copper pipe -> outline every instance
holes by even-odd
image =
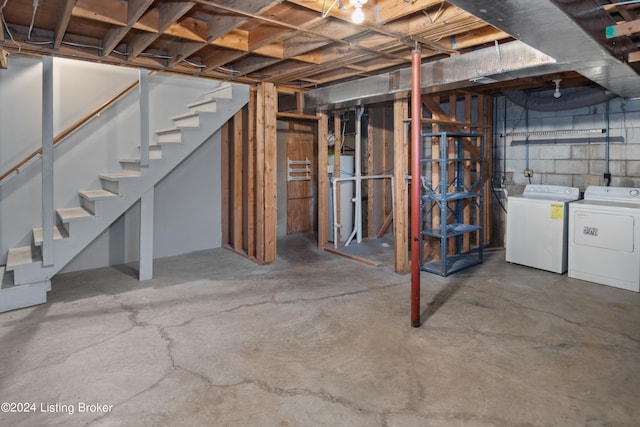
[[[411,327],[420,327],[420,246],[421,238],[420,215],[420,202],[421,128],[422,105],[421,96],[421,54],[420,50],[416,45],[416,49],[412,51],[412,77],[411,106],[411,200]]]

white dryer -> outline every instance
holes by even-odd
[[[640,188],[590,186],[586,189],[583,200],[571,204],[569,222],[569,265],[568,276],[574,278],[634,291],[640,291]]]
[[[567,271],[567,257],[568,215],[567,204],[580,198],[580,188],[550,185],[540,185],[528,184],[521,196],[508,196],[506,240],[506,261],[553,272],[562,274]]]

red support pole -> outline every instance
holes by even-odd
[[[411,107],[411,327],[420,327],[420,245],[421,241],[420,212],[420,188],[421,182],[420,178],[421,154],[421,120],[422,112],[421,89],[421,53],[417,46],[412,53],[412,78]]]

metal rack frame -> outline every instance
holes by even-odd
[[[423,237],[440,239],[439,258],[424,262],[424,244],[421,244],[421,270],[445,276],[483,262],[483,240],[480,236],[484,226],[484,135],[475,133],[443,132],[423,133],[423,148],[421,162],[421,235]],[[479,140],[479,157],[465,157],[462,139]],[[424,144],[430,144],[433,137],[439,138],[439,152],[438,157],[424,158]],[[475,246],[463,253],[463,235],[479,232]],[[464,223],[463,206],[469,202],[475,209],[475,221]],[[466,164],[476,168],[475,174],[470,182],[465,183],[464,168]],[[430,177],[425,174],[425,170],[430,173],[435,167],[439,173],[439,179],[435,186]],[[437,210],[440,221],[438,225],[425,227],[425,222],[433,222],[433,214]],[[455,158],[449,148],[449,143],[452,139],[454,146]],[[453,166],[453,176],[450,176],[450,171]],[[454,222],[450,222],[448,218],[453,218]]]

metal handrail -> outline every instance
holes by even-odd
[[[53,142],[54,147],[59,143],[93,119],[97,117],[108,108],[139,85],[139,80],[136,80],[89,113],[79,119],[54,137]],[[7,177],[15,173],[19,173],[20,168],[34,158],[42,153],[42,148],[40,148],[27,155],[26,157],[0,176],[0,183]],[[151,71],[149,75],[153,74],[155,72]]]

